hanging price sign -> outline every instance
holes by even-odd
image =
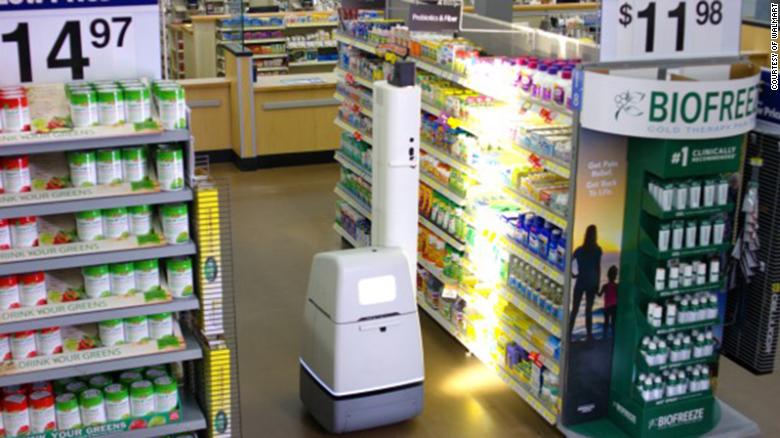
[[[708,58],[739,55],[740,43],[741,1],[737,0],[602,0],[602,12],[601,61],[633,61],[638,60]]]
[[[157,0],[0,0],[0,58],[3,66],[0,70],[0,85],[9,85],[22,83],[42,83],[65,82],[85,79],[90,80],[136,78],[142,77],[157,78],[161,76],[159,5]]]

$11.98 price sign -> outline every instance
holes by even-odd
[[[0,85],[10,85],[23,83],[42,83],[65,82],[76,80],[95,80],[145,77],[159,78],[161,74],[159,6],[156,0],[0,0],[0,58],[3,66],[0,70]]]
[[[602,0],[602,12],[601,61],[632,61],[636,60],[709,58],[727,56],[735,56],[739,54],[741,15],[741,2],[733,0]]]

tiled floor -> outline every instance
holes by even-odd
[[[332,229],[335,207],[334,186],[338,178],[338,167],[333,164],[238,173],[230,164],[213,166],[211,173],[231,179],[234,244],[239,333],[239,354],[243,431],[245,436],[286,437],[317,437],[327,435],[306,414],[298,398],[298,361],[303,303],[311,259],[316,252],[340,248],[340,240]],[[361,437],[546,437],[559,435],[556,429],[550,426],[475,358],[467,357],[462,346],[427,317],[421,315],[426,367],[424,414],[414,420],[395,426],[354,434]],[[780,376],[754,377],[724,358],[719,397],[759,423],[764,435],[770,437],[780,436],[776,397],[780,392]]]

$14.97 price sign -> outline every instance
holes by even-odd
[[[42,83],[65,82],[84,79],[91,80],[135,78],[144,77],[159,78],[161,74],[159,5],[156,0],[0,0],[0,85],[10,85],[22,83]]]
[[[707,58],[739,55],[741,13],[741,2],[734,0],[602,0],[602,12],[601,61],[633,61],[638,60]]]

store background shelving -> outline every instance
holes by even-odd
[[[253,56],[256,66],[256,71],[261,74],[308,73],[331,71],[336,62],[336,45],[332,37],[332,31],[338,24],[335,11],[303,11],[256,14],[246,14],[247,20],[259,20],[264,25],[253,25],[251,21],[245,22],[242,39],[241,27],[225,25],[226,21],[218,22],[217,33],[217,68],[219,75],[224,75],[224,44],[241,41],[251,51],[257,54]],[[259,32],[263,32],[262,36],[257,36]]]
[[[515,372],[505,366],[502,342],[514,342],[529,351],[538,352],[539,362],[555,375],[560,373],[559,350],[554,358],[529,332],[515,328],[505,317],[485,326],[485,331],[498,333],[492,343],[485,344],[483,336],[477,343],[474,333],[481,324],[480,318],[492,318],[496,315],[520,315],[525,324],[531,324],[539,328],[537,332],[560,340],[563,330],[561,320],[545,312],[539,305],[510,288],[503,278],[490,273],[488,282],[480,288],[478,274],[462,281],[446,276],[442,267],[428,260],[422,253],[418,255],[419,284],[438,283],[437,297],[433,300],[422,290],[418,290],[418,305],[434,320],[497,373],[504,381],[550,423],[557,422],[559,402],[545,399]],[[471,229],[471,234],[464,240],[458,239],[421,214],[420,229],[423,236],[431,234],[461,255],[465,266],[483,263],[469,258],[480,258],[487,246],[503,253],[503,259],[512,254],[535,268],[546,278],[563,288],[564,274],[504,234],[503,228],[497,236],[495,229],[485,228]],[[498,197],[522,210],[533,212],[566,231],[568,222],[568,213],[555,211],[504,181],[497,183],[491,178],[461,194],[426,171],[423,165],[421,172],[421,186],[433,189],[438,195],[467,210],[467,221],[473,222],[467,207],[484,196]],[[421,116],[438,118],[472,136],[484,136],[488,142],[499,143],[519,166],[532,160],[548,172],[569,180],[571,174],[568,165],[560,159],[540,154],[525,147],[509,134],[497,141],[490,128],[481,128],[475,116],[472,120],[460,120],[423,98]],[[494,97],[499,105],[530,105],[534,108],[557,112],[560,127],[572,124],[572,111],[520,92],[510,95],[418,58],[413,58],[420,72],[431,73],[440,79],[449,81],[450,85]],[[342,103],[341,111],[371,117],[370,97],[373,81],[350,69],[348,65],[340,63],[335,70],[340,82],[335,98]],[[371,174],[346,153],[352,142],[359,141],[370,151],[372,139],[341,118],[334,122],[343,129],[342,148],[336,154],[336,159],[342,166],[342,171],[371,182]],[[347,35],[341,30],[334,36],[341,46],[342,59],[355,56],[376,60],[376,65],[382,65],[387,48]],[[423,135],[421,145],[422,152],[470,177],[485,178],[489,172],[479,163],[470,164],[427,141]],[[477,324],[471,325],[453,322],[450,315],[442,314],[435,304],[444,301],[444,295],[450,301],[463,299],[468,312],[476,312]],[[342,196],[340,186],[335,189],[341,201],[350,203],[359,215],[370,221],[370,210],[365,204],[356,206],[348,196]],[[339,225],[341,218],[333,228],[351,246],[362,243]],[[499,117],[504,110],[497,108],[492,116]],[[466,315],[457,318],[470,318]]]

